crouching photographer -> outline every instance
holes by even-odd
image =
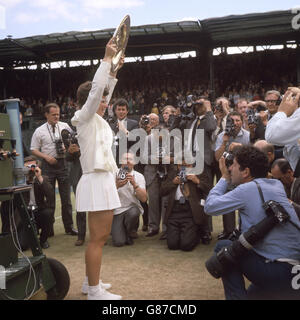
[[[226,299],[299,299],[300,291],[292,288],[292,280],[294,276],[292,272],[293,265],[300,264],[300,224],[295,211],[287,197],[282,184],[277,180],[267,178],[269,166],[267,156],[253,146],[243,146],[235,149],[233,163],[227,170],[224,157],[219,160],[222,177],[215,187],[211,190],[206,200],[204,211],[209,215],[223,215],[239,209],[240,219],[239,230],[241,234],[237,236],[237,240],[223,240],[218,242],[215,249],[215,253],[206,263],[207,270],[216,278],[222,277]],[[229,181],[238,187],[227,193],[226,192]],[[251,282],[250,286],[246,289],[243,275]]]
[[[124,153],[121,162],[122,163],[116,177],[116,184],[121,204],[121,207],[114,210],[114,214],[111,231],[112,237],[113,245],[119,247],[126,245],[133,245],[133,238],[132,234],[136,232],[139,221],[139,215],[144,213],[140,202],[147,202],[147,195],[144,176],[140,173],[134,170],[135,160],[133,153]]]
[[[33,156],[29,156],[24,159],[24,168],[23,170],[26,177],[26,183],[33,186],[30,192],[24,193],[24,200],[27,206],[27,210],[35,225],[37,231],[41,230],[40,235],[40,244],[43,249],[49,248],[48,238],[52,227],[52,218],[54,214],[54,208],[51,204],[50,200],[54,192],[50,183],[47,177],[42,175],[42,172],[38,165],[37,159]],[[25,226],[22,222],[17,208],[15,205],[13,208],[14,221],[17,231],[19,242],[22,250],[27,250],[29,247]],[[11,201],[3,201],[1,204],[2,232],[7,233],[11,232],[11,222],[9,218],[9,212],[11,209]]]

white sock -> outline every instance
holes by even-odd
[[[88,284],[88,277],[86,275],[85,278],[84,283]]]
[[[91,295],[96,295],[99,291],[99,284],[95,286],[89,286],[88,289],[88,294]]]

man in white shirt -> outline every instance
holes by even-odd
[[[133,244],[133,240],[131,234],[135,231],[139,221],[139,215],[143,213],[143,209],[140,202],[147,202],[147,195],[144,176],[140,173],[134,170],[134,155],[131,153],[125,153],[122,157],[122,165],[116,176],[116,183],[121,204],[121,207],[114,210],[114,214],[111,233],[112,233],[112,239],[114,246],[120,247],[126,244],[131,245]],[[122,175],[125,169],[126,173]]]
[[[285,94],[281,104],[280,105],[277,112],[268,123],[265,134],[266,140],[270,143],[278,145],[284,146],[283,155],[289,162],[293,170],[296,177],[300,176],[300,165],[298,165],[300,157],[300,146],[299,142],[300,136],[300,109],[298,108],[299,104],[300,94],[300,89],[292,87],[291,86]]]
[[[61,131],[65,129],[72,131],[68,124],[59,121],[60,113],[60,109],[58,105],[54,103],[50,103],[45,106],[45,114],[47,122],[36,129],[32,137],[30,149],[35,156],[42,159],[42,172],[48,177],[54,191],[55,189],[56,180],[58,183],[59,190],[62,206],[61,205],[62,214],[62,218],[66,234],[77,235],[77,230],[73,229],[72,207],[70,195],[70,186],[68,169],[65,158],[65,149],[62,142]],[[55,209],[55,191],[51,200],[51,204]],[[53,236],[53,229],[51,232]],[[54,215],[53,217],[53,223],[54,221]]]

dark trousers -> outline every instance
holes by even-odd
[[[33,212],[29,210],[28,212],[33,218],[35,222],[37,230],[41,229],[40,238],[40,242],[43,243],[47,241],[52,225],[53,213],[53,209],[47,208],[42,209],[38,209],[33,211]],[[17,229],[18,238],[22,249],[27,250],[29,246],[27,236],[23,222],[21,221],[18,209],[14,206],[13,213],[15,222]],[[1,204],[2,231],[2,233],[10,233],[10,229],[9,212],[10,201],[3,201]]]
[[[136,227],[138,223],[139,219],[140,211],[138,207],[134,206],[122,213],[117,215],[114,215],[113,219],[111,232],[112,236],[113,245],[119,247],[124,246],[126,243],[128,238],[132,232],[136,231]]]
[[[191,208],[188,202],[184,204],[179,204],[179,202],[175,201],[171,214],[167,221],[167,245],[170,250],[177,250],[190,251],[194,249],[199,242],[199,233],[198,231],[199,227],[195,223],[193,219],[192,214]]]
[[[44,159],[42,162],[42,171],[44,175],[48,176],[50,182],[54,190],[53,195],[50,201],[51,203],[51,207],[55,208],[56,201],[55,196],[55,186],[56,180],[58,183],[59,192],[61,200],[61,213],[64,226],[66,232],[70,230],[73,227],[72,208],[70,193],[70,189],[69,174],[67,166],[65,159],[58,159],[58,163],[56,165],[52,165],[48,164]],[[53,212],[53,224],[55,220]]]
[[[279,262],[266,262],[266,259],[256,254],[253,250],[249,250],[239,261],[237,265],[232,265],[222,278],[226,300],[244,300],[248,299],[259,300],[296,299],[300,299],[300,290],[296,290],[292,288],[292,279],[295,275],[292,271],[293,266],[287,263]],[[216,244],[215,252],[219,252],[224,247],[231,245],[233,241],[227,240],[221,240]],[[245,284],[244,276],[252,283],[247,290]]]
[[[76,222],[78,230],[78,239],[83,240],[85,240],[86,232],[86,212],[80,212],[76,211]],[[76,190],[79,180],[73,183],[72,184],[72,188],[75,195],[76,195]]]

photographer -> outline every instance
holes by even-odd
[[[154,113],[150,113],[149,115],[142,115],[140,120],[139,125],[140,128],[145,130],[148,136],[151,134],[151,130],[159,125],[159,117],[158,115]],[[148,213],[149,209],[148,204],[147,202],[143,203],[142,201],[141,205],[142,205],[144,211],[143,216],[143,225],[142,230],[145,232],[149,231],[148,230],[148,226],[149,220]],[[141,173],[145,173],[144,172],[145,165],[141,163],[138,163],[135,168],[137,169],[135,170]]]
[[[189,133],[188,142],[189,150],[192,150],[193,155],[198,151],[200,147],[196,138],[196,130],[202,129],[204,132],[204,161],[207,168],[207,174],[212,182],[212,177],[211,166],[214,158],[212,150],[212,133],[216,130],[217,124],[211,108],[211,104],[209,100],[203,98],[199,98],[194,101],[192,105],[194,116],[193,120],[189,121],[186,126],[186,129],[190,129]]]
[[[128,151],[130,147],[135,143],[131,141],[127,141],[130,139],[130,131],[138,128],[138,123],[136,120],[127,118],[129,110],[129,106],[126,100],[121,98],[116,100],[113,106],[113,110],[115,117],[110,121],[108,121],[111,128],[115,135],[114,140],[115,138],[116,152],[116,162],[118,165],[120,160],[119,157],[123,154],[120,154],[120,145],[126,145],[126,151]]]
[[[165,222],[167,225],[167,244],[169,249],[174,250],[180,249],[184,251],[192,251],[201,238],[203,244],[208,245],[211,240],[208,217],[204,214],[203,205],[208,192],[211,188],[210,180],[205,169],[201,175],[188,174],[188,171],[191,166],[184,163],[180,166],[170,165],[168,169],[167,179],[162,182],[161,191],[162,196],[168,196],[168,204],[165,217]]]
[[[295,211],[286,196],[283,186],[279,181],[267,178],[269,166],[267,157],[264,153],[253,147],[244,146],[235,150],[233,163],[228,170],[225,164],[225,159],[221,156],[220,163],[220,169],[222,173],[222,177],[215,187],[211,190],[206,200],[204,211],[209,215],[224,215],[238,209],[240,213],[240,232],[244,233],[251,227],[257,224],[267,217],[262,198],[266,201],[272,200],[277,202],[288,213],[290,221],[275,226],[265,234],[261,235],[261,240],[251,245],[254,246],[241,256],[236,255],[233,259],[234,263],[224,270],[222,278],[226,299],[278,299],[299,297],[299,291],[292,290],[293,264],[300,264],[300,235],[299,231],[300,223]],[[214,252],[218,252],[223,248],[232,245],[232,240],[221,240],[217,244]],[[237,186],[234,190],[226,193],[229,182]],[[252,283],[246,290],[244,276]],[[258,185],[262,190],[261,196]],[[249,202],[249,195],[252,196]],[[231,259],[231,255],[227,258]]]
[[[300,89],[298,88],[290,87],[285,94],[276,114],[272,119],[268,122],[265,135],[266,135],[266,140],[270,143],[282,146],[284,146],[283,155],[289,162],[293,170],[296,177],[300,177],[300,154],[298,141],[300,137],[300,108],[299,110]]]
[[[135,161],[133,153],[127,153],[122,156],[122,164],[116,176],[116,184],[121,204],[121,207],[114,210],[114,214],[111,233],[114,246],[120,247],[126,245],[124,244],[132,245],[133,243],[132,233],[134,233],[139,222],[139,215],[143,213],[143,209],[140,203],[140,201],[144,203],[147,201],[147,194],[145,186],[145,180],[142,174],[134,170]]]
[[[79,181],[82,175],[82,170],[80,162],[80,150],[76,134],[75,127],[74,130],[71,134],[68,130],[62,130],[62,137],[64,144],[67,149],[66,155],[66,159],[70,164],[70,170],[69,175],[70,183],[72,187],[75,197],[76,195],[76,189]],[[78,238],[75,243],[75,246],[81,246],[85,243],[86,229],[86,212],[80,212],[76,211],[76,220],[78,231]],[[77,94],[80,104],[82,100],[86,101],[87,96],[85,90],[80,90]]]
[[[272,165],[271,171],[273,178],[280,180],[284,186],[287,195],[297,214],[299,219],[300,219],[300,178],[295,178],[294,176],[294,172],[291,167],[288,161],[287,160],[282,158],[283,159],[276,159]]]
[[[48,178],[42,175],[42,170],[39,168],[37,159],[33,156],[29,156],[24,159],[24,170],[26,173],[26,183],[33,186],[30,192],[24,193],[24,200],[28,208],[28,212],[36,223],[37,230],[41,229],[40,236],[40,244],[43,249],[49,248],[49,244],[47,240],[51,231],[53,215],[55,210],[51,203],[51,200],[53,196],[53,190]],[[29,245],[28,246],[27,234],[25,230],[25,227],[20,219],[17,208],[14,208],[14,212],[13,212],[16,223],[19,240],[22,250],[27,250]],[[10,201],[3,201],[1,205],[2,232],[10,232],[9,211]]]
[[[237,142],[238,143],[244,145],[248,145],[250,142],[250,135],[248,131],[242,128],[243,120],[242,115],[235,111],[228,114],[226,126],[223,132],[218,135],[215,147],[215,157],[216,161],[220,161],[219,160],[225,152],[229,152]],[[233,212],[223,217],[223,231],[218,236],[219,240],[228,238],[235,228],[235,212]],[[232,189],[234,186],[230,184],[228,191]]]
[[[45,114],[47,122],[36,129],[32,137],[31,144],[31,150],[33,155],[42,159],[42,169],[44,174],[47,175],[54,191],[51,200],[51,207],[55,207],[56,202],[55,199],[55,185],[57,180],[61,202],[62,218],[66,234],[73,235],[77,235],[78,231],[73,228],[72,207],[70,193],[70,185],[68,167],[65,157],[65,148],[62,141],[61,132],[64,129],[72,131],[68,124],[59,121],[60,113],[60,109],[58,105],[54,103],[50,103],[45,106]],[[51,231],[51,236],[54,235],[53,227]],[[53,211],[53,224],[54,222],[54,213]]]

